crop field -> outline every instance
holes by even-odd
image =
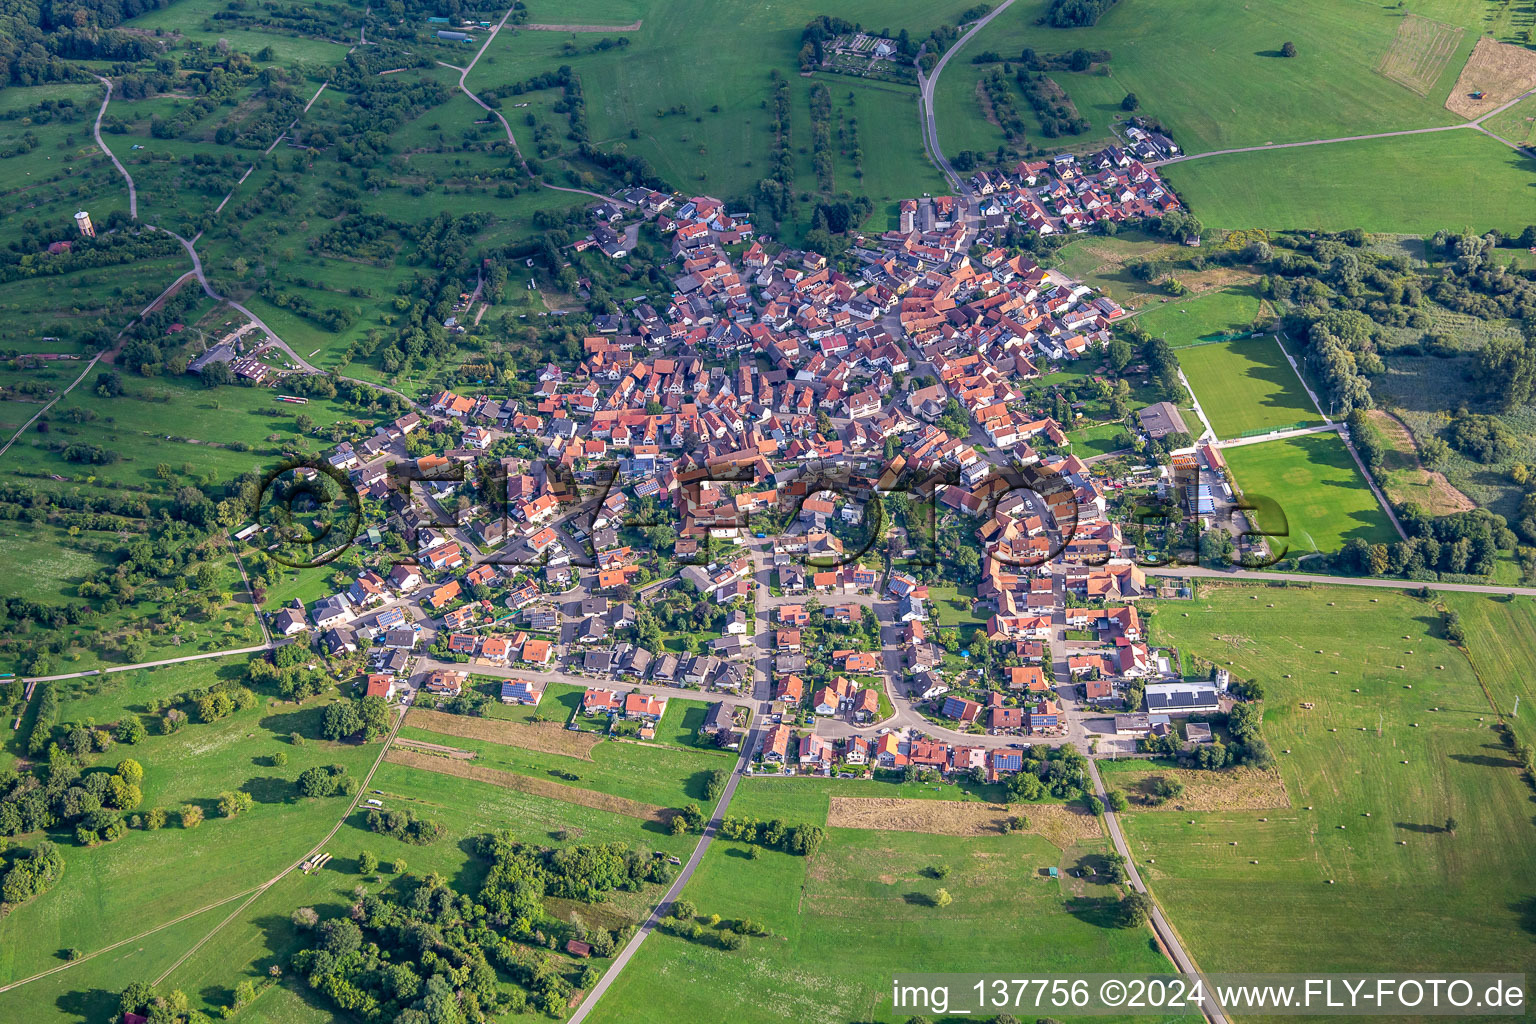
[[[1295,373],[1273,337],[1267,337],[1203,344],[1179,350],[1179,361],[1218,438],[1232,439],[1246,432],[1322,422]]]
[[[1264,731],[1285,782],[1291,808],[1129,815],[1125,824],[1137,863],[1204,970],[1482,970],[1523,970],[1529,963],[1532,850],[1529,788],[1490,728],[1494,714],[1465,656],[1442,640],[1437,608],[1399,592],[1353,588],[1263,588],[1205,587],[1193,604],[1163,604],[1152,621],[1154,638],[1261,682],[1266,691]],[[1469,654],[1487,679],[1509,638],[1469,628]],[[1470,624],[1472,604],[1498,599],[1469,597],[1458,605]]]
[[[1335,230],[1362,228],[1366,231],[1429,234],[1440,229],[1485,231],[1496,228],[1517,234],[1529,221],[1536,162],[1473,129],[1261,152],[1242,153],[1167,165],[1162,170],[1165,178],[1208,227]]]
[[[1012,57],[1028,46],[1041,53],[1059,53],[1077,47],[1110,50],[1110,78],[1065,74],[1057,77],[1097,130],[1118,111],[1102,108],[1132,91],[1140,98],[1141,112],[1164,123],[1187,153],[1455,123],[1440,103],[1475,40],[1475,31],[1462,38],[1428,96],[1420,96],[1375,73],[1376,66],[1396,36],[1403,17],[1401,11],[1342,0],[1262,0],[1239,5],[1213,0],[1162,0],[1113,6],[1091,29],[1059,30],[1038,23],[1048,5],[1044,0],[1019,0],[951,60],[940,80],[936,105],[945,150],[977,147],[966,142],[1001,135],[984,121],[974,94],[975,75],[969,58],[987,49]],[[1462,0],[1439,0],[1415,13],[1477,29],[1485,5]],[[1288,60],[1279,55],[1282,43],[1293,40],[1299,56]],[[1201,206],[1195,209],[1205,223],[1214,225]],[[1058,147],[1073,140],[1045,140]]]
[[[1206,340],[1249,331],[1263,323],[1264,304],[1251,288],[1230,288],[1192,298],[1170,299],[1151,305],[1138,315],[1137,321],[1150,335],[1163,338],[1172,348],[1179,349]]]
[[[1376,544],[1399,539],[1343,443],[1334,433],[1323,433],[1275,440],[1226,450],[1222,453],[1244,495],[1251,499],[1267,497],[1278,505],[1287,523],[1270,522],[1263,510],[1258,513],[1260,528],[1279,535],[1270,545],[1277,551],[1287,547],[1296,554],[1314,551],[1333,554],[1348,541],[1357,537]]]
[[[819,853],[807,859],[768,849],[751,861],[741,844],[717,839],[683,894],[703,913],[762,921],[774,934],[730,953],[659,932],[651,936],[592,1013],[601,1022],[717,1019],[724,1010],[748,1024],[781,1020],[787,1006],[802,1020],[904,1021],[910,1015],[890,1008],[889,976],[902,965],[917,964],[934,971],[1049,970],[1153,971],[1164,963],[1143,932],[1105,926],[1106,906],[1114,892],[1068,874],[1081,860],[1103,854],[1103,841],[1061,849],[1032,834],[969,838],[831,828]],[[790,782],[771,806],[786,821],[811,821],[822,808],[815,792]],[[931,895],[941,885],[956,895],[952,906],[932,907]],[[747,801],[731,811],[762,816],[766,807]],[[928,874],[938,864],[951,870],[941,883]],[[743,783],[740,800],[758,788],[759,779]],[[998,927],[1005,921],[1029,921],[1028,928]],[[1062,868],[1060,880],[1045,876],[1050,865]]]

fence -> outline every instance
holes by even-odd
[[[1237,340],[1243,340],[1269,336],[1267,331],[1261,330],[1256,330],[1198,338],[1177,348],[1182,349],[1222,343]]]
[[[1286,425],[1257,428],[1244,431],[1236,435],[1238,439],[1254,437],[1298,429],[1320,426],[1315,418]]]

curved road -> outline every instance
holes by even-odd
[[[980,19],[940,56],[931,74],[925,77],[919,66],[918,73],[920,89],[920,114],[923,119],[923,137],[925,145],[934,161],[955,189],[957,194],[964,198],[966,194],[959,176],[944,155],[939,145],[934,112],[934,91],[936,82],[951,56],[963,48],[974,35],[1011,6],[1013,0],[1006,0]]]
[[[466,85],[467,76],[489,47],[510,16],[516,8],[509,8],[500,21],[490,30],[484,43],[467,65],[460,67],[437,60],[438,65],[459,71],[458,88],[471,100],[498,120],[503,127],[507,140],[524,172],[539,186],[556,191],[584,195],[620,206],[629,207],[628,203],[588,190],[551,184],[540,176],[534,175],[521,151],[508,121],[499,110],[490,106]]]
[[[101,134],[101,124],[113,92],[113,85],[110,79],[97,75],[95,77],[105,86],[106,91],[94,123],[94,136],[99,147],[111,160],[127,183],[129,193],[130,215],[131,219],[137,219],[137,205],[135,185],[129,173],[121,162],[105,143]]]

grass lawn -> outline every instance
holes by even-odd
[[[1533,862],[1531,791],[1489,728],[1494,714],[1465,656],[1441,639],[1438,609],[1399,592],[1353,588],[1260,588],[1204,587],[1195,602],[1162,604],[1153,620],[1153,638],[1229,667],[1234,676],[1261,680],[1267,694],[1264,731],[1284,777],[1290,808],[1202,813],[1152,812],[1127,817],[1132,853],[1170,917],[1206,971],[1523,970],[1529,967]],[[1528,665],[1530,633],[1485,632],[1470,606],[1498,600],[1469,597],[1458,605],[1469,623],[1470,653],[1486,681],[1507,657]],[[1443,826],[1452,816],[1459,821],[1454,837]]]
[[[976,598],[975,587],[967,585],[952,585],[934,586],[929,587],[930,601],[937,624],[941,627],[973,627],[984,626],[990,617],[990,613],[980,613],[973,611],[972,605]]]
[[[891,973],[916,967],[936,971],[1155,971],[1164,965],[1145,931],[1104,927],[1105,904],[1117,894],[1067,875],[1083,857],[1102,853],[1102,843],[1061,850],[1035,835],[965,838],[836,828],[812,859],[766,850],[750,861],[742,844],[717,839],[684,892],[701,913],[761,920],[773,933],[732,954],[659,932],[651,936],[592,1013],[596,1022],[651,1022],[731,1018],[752,1024],[784,1020],[786,1007],[801,1021],[906,1021],[908,1015],[889,1006]],[[808,821],[816,812],[818,792],[787,782],[771,806],[788,821]],[[762,816],[767,808],[750,797],[767,779],[745,782],[731,811]],[[954,903],[940,910],[929,898],[942,885],[954,895]],[[951,869],[942,882],[927,875],[936,864]],[[1045,877],[1049,866],[1062,868],[1060,880]],[[1028,922],[1027,927],[998,927],[1009,921]]]
[[[1150,335],[1164,338],[1171,347],[1177,349],[1194,344],[1202,340],[1226,336],[1251,330],[1259,321],[1263,303],[1251,288],[1231,288],[1191,298],[1168,299],[1152,304],[1136,320]]]
[[[1340,438],[1330,432],[1265,442],[1226,450],[1222,453],[1245,496],[1252,501],[1267,497],[1284,515],[1285,523],[1263,510],[1257,514],[1262,528],[1278,536],[1271,546],[1297,553],[1312,551],[1331,553],[1341,549],[1346,541],[1358,537],[1372,543],[1387,543],[1399,539]]]
[[[716,750],[712,739],[705,739],[703,743],[699,742],[699,730],[705,722],[711,703],[706,701],[688,700],[672,696],[668,701],[666,710],[657,726],[654,742],[692,749],[702,748]]]
[[[1220,342],[1185,348],[1178,353],[1180,364],[1218,439],[1232,439],[1245,433],[1322,422],[1274,337],[1266,337]]]
[[[1206,226],[1227,229],[1251,228],[1337,230],[1356,228],[1378,232],[1430,234],[1440,229],[1518,232],[1530,221],[1536,162],[1471,129],[1446,132],[1214,157],[1163,167],[1164,176]]]

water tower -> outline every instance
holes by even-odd
[[[76,223],[81,235],[92,238],[96,236],[96,232],[88,212],[84,211],[79,211],[74,216]]]

